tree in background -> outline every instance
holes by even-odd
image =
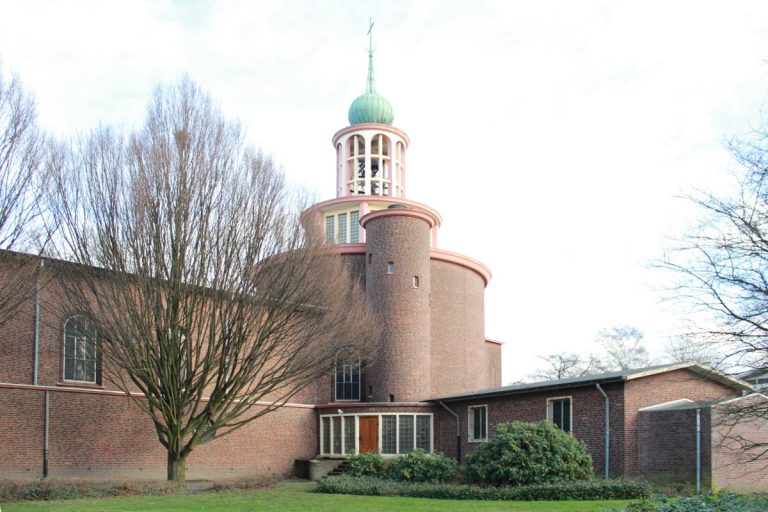
[[[78,265],[60,264],[61,282],[76,309],[96,325],[106,378],[127,392],[140,391],[134,402],[150,416],[168,456],[168,479],[184,483],[186,458],[196,446],[227,435],[280,406],[320,376],[332,374],[337,356],[377,340],[377,331],[369,320],[362,294],[349,278],[338,257],[327,254],[311,226],[305,232],[298,219],[301,210],[271,160],[245,146],[239,125],[224,120],[210,98],[187,78],[174,87],[156,89],[142,129],[125,134],[105,127],[82,139],[73,149],[61,147],[54,162],[56,179],[51,191],[51,207],[62,226],[55,242],[59,257]]]
[[[530,381],[549,380],[556,380],[575,377],[579,377],[590,374],[598,373],[603,371],[602,363],[595,357],[591,353],[583,356],[573,353],[558,353],[546,355],[538,356],[545,364],[527,376],[526,380]]]
[[[8,251],[24,251],[38,254],[46,238],[40,228],[39,185],[46,154],[47,140],[37,127],[35,103],[30,95],[25,91],[19,78],[15,75],[8,79],[0,71],[0,265],[11,267],[8,271],[3,272],[0,281],[0,324],[5,322],[16,313],[19,307],[34,293],[38,263],[37,259],[13,253]]]
[[[650,356],[643,343],[644,334],[639,330],[630,326],[614,326],[603,330],[598,333],[596,341],[604,355],[601,359],[603,367],[606,371],[625,370],[649,366],[651,361]]]
[[[553,380],[576,377],[593,374],[644,367],[651,365],[651,358],[643,343],[643,332],[631,326],[615,326],[599,331],[595,339],[596,348],[594,352],[587,352],[583,354],[570,353],[566,352],[539,356],[546,364],[527,376],[526,380]]]

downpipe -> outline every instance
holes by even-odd
[[[609,480],[609,464],[610,458],[609,454],[610,442],[610,401],[608,396],[598,382],[596,383],[596,387],[603,396],[605,400],[605,437],[604,444],[605,442],[604,453],[604,478]]]
[[[444,401],[439,401],[439,404],[448,412],[455,417],[456,421],[457,443],[457,460],[460,465],[462,461],[461,452],[461,444],[462,446],[461,437],[461,428],[460,417],[443,402]]]

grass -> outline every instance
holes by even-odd
[[[2,504],[2,512],[29,512],[38,511],[77,512],[155,511],[170,512],[188,512],[247,511],[266,510],[278,512],[327,512],[418,511],[451,511],[464,512],[508,511],[521,512],[525,511],[546,512],[596,512],[624,507],[628,501],[590,501],[526,502],[456,501],[413,498],[334,495],[312,493],[315,484],[305,483],[284,482],[268,490],[229,491],[167,496],[149,496],[34,502],[18,502]]]

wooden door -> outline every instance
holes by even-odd
[[[378,453],[378,416],[359,416],[359,449],[360,453]]]

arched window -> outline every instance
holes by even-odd
[[[348,400],[360,401],[361,374],[360,367],[360,360],[358,356],[343,357],[339,356],[336,361],[335,384],[335,401]]]
[[[64,380],[96,383],[98,379],[97,372],[97,364],[98,360],[96,333],[92,323],[87,318],[80,316],[69,317],[64,326],[63,375]]]

